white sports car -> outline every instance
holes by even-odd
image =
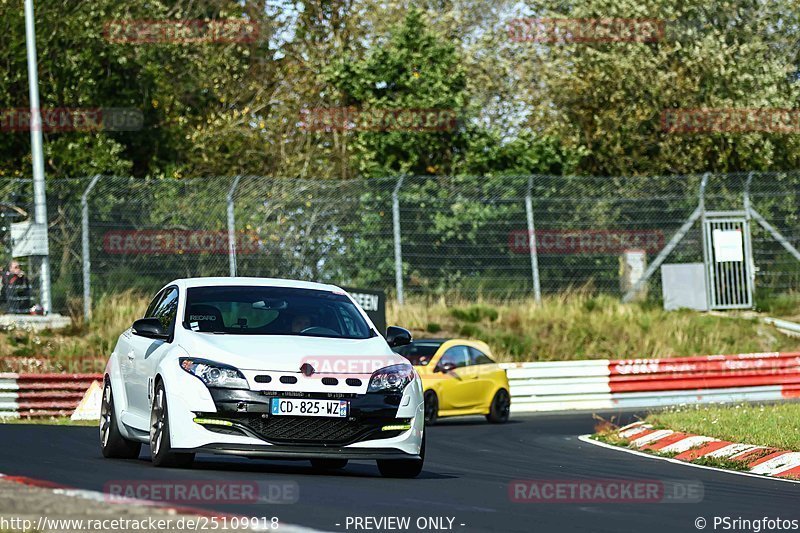
[[[318,469],[343,468],[350,459],[375,460],[383,476],[414,477],[421,473],[425,452],[424,407],[421,383],[412,366],[390,348],[411,343],[411,334],[403,328],[389,327],[384,340],[360,306],[343,290],[332,285],[264,278],[196,278],[175,280],[159,291],[141,318],[121,334],[106,366],[100,426],[101,447],[104,457],[136,458],[143,443],[149,443],[154,466],[190,466],[196,453],[229,454],[252,457],[308,459]]]

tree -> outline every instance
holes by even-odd
[[[681,173],[796,168],[798,161],[798,137],[794,135],[763,133],[730,133],[678,135],[662,131],[661,114],[666,109],[729,108],[796,108],[798,103],[797,50],[798,33],[796,5],[788,0],[724,0],[698,1],[659,0],[645,5],[635,0],[581,0],[553,10],[548,2],[530,1],[530,12],[536,17],[605,18],[650,18],[666,22],[664,37],[654,42],[519,43],[517,52],[526,69],[521,80],[525,86],[538,88],[538,98],[529,102],[534,109],[527,125],[538,132],[545,123],[545,130],[570,144],[586,146],[588,153],[578,170],[582,173],[600,175]]]

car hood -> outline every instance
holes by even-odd
[[[407,363],[406,359],[391,351],[384,338],[379,336],[368,339],[345,339],[314,337],[275,335],[222,335],[205,333],[187,332],[179,342],[189,355],[231,365],[242,370],[297,372],[304,363],[310,363],[317,371],[336,373],[362,373],[393,364]]]

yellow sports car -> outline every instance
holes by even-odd
[[[491,350],[484,342],[461,339],[420,339],[394,350],[407,358],[414,366],[422,379],[424,394],[425,418],[426,424],[434,424],[438,417],[483,414],[490,423],[505,423],[509,420],[510,402],[509,385],[505,370],[499,367],[491,358]]]

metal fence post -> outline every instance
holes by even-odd
[[[538,262],[537,241],[535,231],[534,218],[532,202],[533,175],[528,178],[528,185],[525,200],[525,204],[526,208],[529,249],[532,274],[534,296],[536,303],[541,303],[541,293]]]
[[[394,239],[395,271],[395,277],[397,297],[397,301],[399,305],[404,305],[404,294],[402,272],[402,260],[401,237],[399,202],[399,191],[405,178],[401,175],[393,191],[392,196],[393,229]]]
[[[711,295],[712,287],[712,280],[710,274],[711,267],[709,262],[710,260],[708,247],[712,245],[707,240],[706,216],[705,201],[705,193],[710,173],[705,173],[701,182],[699,190],[698,209],[700,212],[700,219],[701,239],[703,251],[703,259],[704,273],[706,285],[706,307],[710,310],[713,304]]]
[[[635,296],[654,274],[669,255],[686,235],[697,220],[704,218],[705,208],[705,191],[708,181],[709,173],[705,173],[702,179],[700,187],[698,206],[665,246],[659,253],[652,263],[648,266],[645,272],[642,276],[628,291],[623,297],[623,302],[628,303],[632,301]],[[704,265],[708,264],[704,259]]]
[[[237,273],[236,250],[235,235],[234,195],[241,177],[241,175],[235,176],[227,195],[227,213],[229,256],[229,271],[230,277],[236,277]]]
[[[95,175],[83,193],[81,199],[82,244],[83,295],[83,304],[84,320],[89,322],[92,313],[90,275],[91,277],[90,243],[89,236],[89,219],[88,196],[100,178],[100,175]]]

